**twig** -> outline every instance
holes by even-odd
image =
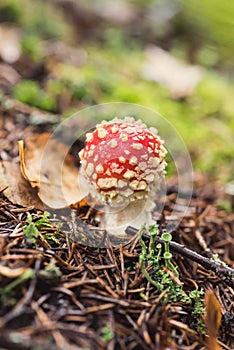
[[[206,269],[209,270],[213,271],[216,275],[223,279],[226,284],[232,288],[234,288],[234,270],[230,267],[222,265],[219,263],[209,258],[203,256],[185,247],[185,246],[173,241],[172,240],[169,244],[169,245],[171,252],[180,254],[180,255],[185,257],[193,261],[198,263]],[[139,231],[135,228],[130,226],[126,229],[126,233],[132,235],[137,233]],[[159,236],[155,236],[155,241],[162,244],[164,243],[163,239]],[[144,238],[150,239],[150,235],[147,231],[142,234],[143,238]]]

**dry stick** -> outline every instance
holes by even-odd
[[[225,266],[209,258],[203,256],[185,247],[185,246],[173,241],[172,240],[169,244],[169,245],[171,252],[177,253],[193,261],[198,263],[206,269],[212,271],[224,281],[229,287],[234,288],[234,271],[231,267]],[[129,226],[126,230],[126,233],[131,235],[135,234],[140,231],[133,227]],[[155,236],[155,241],[162,244],[164,243],[163,239],[159,236]],[[150,234],[146,232],[141,235],[145,238],[150,238]]]

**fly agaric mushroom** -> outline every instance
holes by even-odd
[[[131,224],[135,227],[139,227],[143,224],[152,224],[151,212],[153,205],[152,195],[159,186],[161,178],[164,176],[166,163],[165,160],[166,150],[163,145],[163,141],[159,137],[155,128],[149,128],[139,120],[137,121],[130,117],[126,117],[122,119],[115,118],[110,121],[104,121],[96,126],[95,130],[91,133],[86,133],[86,142],[84,147],[79,154],[81,161],[80,175],[86,182],[91,196],[104,204],[105,212],[105,223],[107,231],[114,234],[124,233],[125,228]]]

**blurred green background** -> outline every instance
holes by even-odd
[[[2,0],[0,4],[0,63],[10,65],[19,75],[15,84],[1,85],[1,102],[9,95],[20,101],[66,118],[76,111],[84,107],[105,102],[132,102],[151,108],[160,113],[172,123],[184,140],[190,152],[195,169],[214,179],[225,183],[233,180],[234,166],[234,49],[234,2],[227,0],[145,0],[126,1],[90,0],[33,0]]]

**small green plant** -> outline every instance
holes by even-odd
[[[189,294],[189,298],[194,302],[194,309],[192,313],[194,315],[201,315],[204,311],[203,300],[200,298],[204,295],[204,291],[202,290],[194,289],[196,290],[192,290]]]
[[[57,233],[59,232],[54,232],[56,233],[52,233],[46,234],[44,235],[44,239],[48,240],[46,241],[54,242],[55,244],[59,244],[60,242],[58,238],[58,237]]]
[[[164,242],[164,247],[165,253],[164,251],[163,257],[165,262],[165,266],[171,271],[172,271],[175,276],[178,277],[179,275],[177,269],[173,264],[171,260],[172,259],[172,255],[169,250],[169,243],[172,239],[172,235],[169,233],[163,233],[162,236],[162,238]]]
[[[204,291],[202,290],[194,289],[196,290],[192,290],[189,294],[189,297],[191,301],[193,304],[193,308],[192,315],[196,318],[197,322],[197,329],[200,333],[205,334],[205,326],[202,318],[200,317],[204,314],[205,310],[203,303],[203,299]]]
[[[166,290],[166,293],[162,301],[175,302],[179,301],[185,303],[193,304],[194,308],[192,314],[198,321],[198,331],[204,331],[204,325],[201,316],[204,312],[203,301],[202,296],[204,292],[197,289],[192,291],[187,295],[182,288],[183,284],[179,280],[179,275],[177,267],[173,264],[172,257],[169,247],[169,243],[172,239],[172,235],[169,233],[163,233],[161,237],[164,243],[155,243],[155,236],[158,235],[159,230],[157,224],[149,227],[148,231],[150,235],[148,247],[142,237],[142,233],[145,228],[144,226],[140,231],[139,240],[142,248],[139,259],[142,271],[148,282],[157,288],[159,292]]]
[[[158,233],[158,225],[154,225],[149,227],[150,239],[148,248],[143,240],[141,233],[139,239],[142,247],[142,251],[140,255],[140,262],[141,268],[147,280],[153,285],[160,291],[167,290],[167,294],[165,295],[164,300],[173,301],[181,300],[186,302],[190,299],[182,289],[181,285],[175,282],[163,267],[164,266],[171,271],[175,278],[178,278],[179,276],[177,268],[172,261],[172,255],[169,250],[169,243],[172,239],[172,235],[169,233],[163,233],[162,238],[164,242],[164,253],[162,253],[162,246],[161,242],[155,245],[155,237]],[[148,269],[151,266],[155,274],[149,274]]]
[[[39,276],[40,274],[40,277],[46,280],[56,280],[60,278],[62,274],[61,270],[60,269],[56,264],[56,260],[53,258],[51,258],[51,259],[48,264],[49,265],[46,265],[44,269],[40,271]]]
[[[22,51],[34,60],[38,62],[41,58],[42,60],[43,52],[43,51],[41,43],[41,39],[39,36],[31,34],[25,34],[22,39],[21,44]]]
[[[8,0],[10,1],[1,2],[0,7],[0,19],[1,23],[2,21],[10,23],[16,23],[18,24],[23,13],[23,8],[21,4],[16,0]]]
[[[223,266],[228,266],[226,263],[219,258],[218,254],[213,254],[212,256],[212,260],[219,264]]]
[[[231,214],[233,210],[232,207],[231,201],[227,199],[224,198],[222,199],[217,200],[217,205],[218,209],[226,211],[226,213]]]
[[[17,278],[0,290],[0,300],[4,300],[7,299],[8,301],[8,303],[14,303],[15,299],[12,297],[11,299],[11,294],[16,287],[24,282],[25,281],[34,278],[35,274],[33,269],[29,268],[27,268],[23,274]]]
[[[101,339],[107,342],[113,339],[114,338],[114,334],[110,327],[106,326],[104,326],[101,330]]]
[[[37,218],[36,219],[29,213],[28,212],[27,219],[28,223],[23,229],[24,235],[25,233],[26,243],[31,244],[35,244],[36,242],[36,240],[39,234],[40,229],[44,227],[52,227],[52,225],[48,220],[49,214],[48,212],[44,212],[42,216],[43,217]]]
[[[27,80],[23,80],[18,83],[14,88],[14,94],[15,98],[22,102],[51,112],[55,112],[56,110],[56,104],[55,99],[53,95],[48,93],[45,91],[43,91],[39,84],[35,81]]]

